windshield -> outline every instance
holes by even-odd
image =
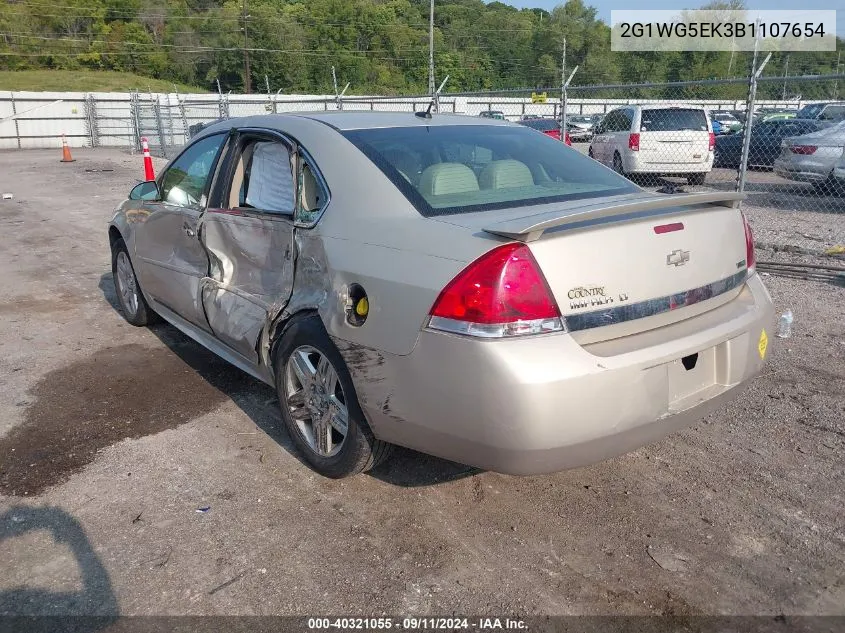
[[[439,126],[371,129],[347,131],[343,135],[359,148],[403,193],[422,215],[429,216],[472,212],[638,192],[635,185],[560,141],[519,126],[469,125]]]
[[[643,109],[641,120],[640,131],[708,131],[707,120],[703,110],[697,109],[667,108],[660,109]]]

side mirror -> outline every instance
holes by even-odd
[[[155,200],[159,199],[159,190],[156,181],[146,181],[138,184],[129,192],[129,200]]]

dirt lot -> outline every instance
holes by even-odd
[[[629,455],[588,468],[541,477],[519,478],[478,471],[404,450],[377,472],[340,482],[320,478],[302,465],[280,425],[274,392],[217,359],[166,324],[143,330],[126,324],[116,309],[105,228],[112,210],[141,173],[140,158],[103,150],[75,150],[76,163],[60,165],[56,151],[0,152],[0,190],[14,193],[14,199],[0,202],[0,532],[0,613],[159,614],[706,614],[845,614],[845,289],[830,284],[766,277],[777,308],[795,311],[794,338],[772,341],[766,372],[736,401],[698,426]],[[757,235],[811,225],[835,237],[845,224],[842,214],[748,207]]]

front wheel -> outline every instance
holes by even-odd
[[[135,326],[141,327],[155,322],[157,315],[149,306],[144,298],[139,285],[124,241],[120,239],[114,245],[112,252],[112,264],[113,280],[119,303],[126,321]]]
[[[387,459],[392,446],[375,438],[361,410],[349,372],[339,352],[330,339],[318,317],[312,316],[296,320],[286,329],[277,346],[275,357],[276,385],[284,423],[293,441],[309,465],[320,474],[332,478],[348,477],[370,469]]]

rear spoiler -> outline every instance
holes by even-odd
[[[605,204],[599,204],[547,212],[502,221],[484,228],[485,232],[525,242],[533,241],[539,238],[547,229],[622,216],[631,216],[625,219],[631,219],[648,216],[652,212],[668,209],[674,209],[678,212],[684,212],[678,207],[692,207],[697,205],[708,204],[726,207],[736,207],[738,202],[746,198],[746,194],[737,192],[707,192],[688,194],[658,196],[624,200]]]

